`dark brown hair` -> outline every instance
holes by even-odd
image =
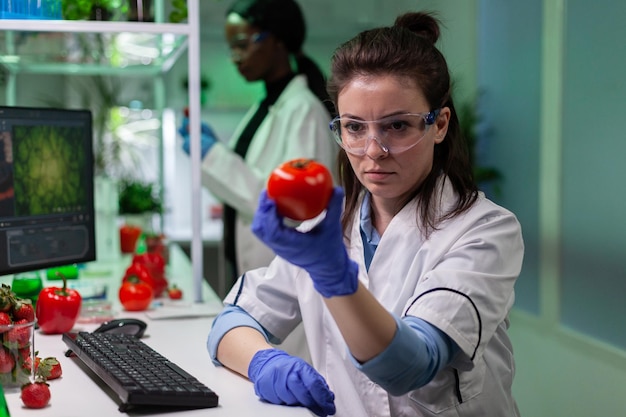
[[[346,85],[356,77],[390,75],[410,79],[420,88],[432,111],[447,106],[451,112],[447,134],[442,142],[435,145],[432,170],[418,189],[403,202],[402,206],[417,197],[422,224],[426,227],[423,235],[428,236],[444,220],[455,216],[469,209],[477,199],[478,191],[473,178],[466,138],[462,136],[456,111],[451,96],[451,80],[446,60],[434,44],[440,36],[439,22],[432,13],[418,12],[400,15],[392,26],[364,31],[342,45],[335,51],[331,60],[331,75],[327,87],[330,96],[336,107],[338,95]],[[340,182],[346,192],[346,208],[342,220],[344,231],[357,209],[358,197],[364,187],[358,180],[352,169],[345,151],[340,150],[337,162]],[[459,198],[455,206],[441,216],[436,216],[438,200],[436,193],[438,179],[442,174],[447,176]]]

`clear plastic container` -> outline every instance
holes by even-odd
[[[0,325],[0,348],[2,351],[3,360],[0,369],[0,383],[5,392],[12,392],[19,391],[21,386],[30,381],[33,375],[33,370],[32,366],[35,359],[34,348],[35,321],[27,323],[21,324]]]

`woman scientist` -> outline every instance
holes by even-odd
[[[507,333],[509,312],[514,300],[514,285],[521,268],[524,249],[520,226],[514,214],[488,200],[476,187],[452,98],[449,71],[444,57],[434,45],[439,35],[438,22],[428,13],[408,13],[397,18],[394,26],[365,31],[341,46],[333,55],[328,89],[340,114],[330,125],[342,150],[339,155],[341,188],[336,187],[324,219],[294,229],[284,225],[274,203],[263,193],[251,228],[279,256],[266,268],[246,272],[229,292],[224,310],[215,320],[207,341],[212,360],[250,378],[260,399],[276,404],[303,405],[320,416],[335,414],[342,417],[419,416],[459,417],[520,416],[511,392],[514,370],[512,348]],[[304,323],[313,366],[268,344],[282,340],[299,323]]]
[[[224,203],[224,239],[225,255],[233,280],[227,285],[229,289],[237,276],[247,270],[268,265],[275,254],[252,234],[250,226],[261,193],[272,170],[282,162],[299,157],[313,158],[325,164],[332,164],[337,154],[337,148],[327,127],[330,117],[331,103],[326,93],[324,76],[312,60],[301,52],[306,32],[304,18],[299,5],[292,0],[236,0],[226,13],[225,36],[231,51],[231,57],[241,75],[249,82],[262,81],[265,86],[265,97],[251,108],[237,128],[228,144],[217,141],[212,131],[205,123],[202,127],[202,183],[216,198]],[[183,148],[189,154],[188,119],[179,130],[184,139]],[[290,60],[295,59],[296,68],[292,68]]]

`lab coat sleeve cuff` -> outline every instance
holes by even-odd
[[[443,333],[428,323],[418,318],[409,317],[407,322],[394,316],[397,328],[396,334],[388,347],[373,359],[361,364],[355,358],[351,356],[354,365],[374,382],[378,384],[393,395],[400,395],[425,385],[444,367],[449,363],[454,351],[453,342]]]
[[[217,366],[223,366],[217,359],[217,348],[223,337],[227,332],[236,327],[250,327],[259,331],[266,339],[268,342],[275,337],[268,332],[252,317],[243,309],[235,305],[227,305],[218,316],[214,320],[207,341],[207,348],[213,363]]]

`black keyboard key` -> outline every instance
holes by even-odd
[[[118,333],[96,333],[81,332],[77,333],[65,333],[62,338],[68,347],[83,363],[97,374],[121,399],[120,412],[135,406],[168,406],[186,408],[209,408],[218,406],[218,397],[213,391],[187,372],[157,352],[140,340],[130,335]]]

